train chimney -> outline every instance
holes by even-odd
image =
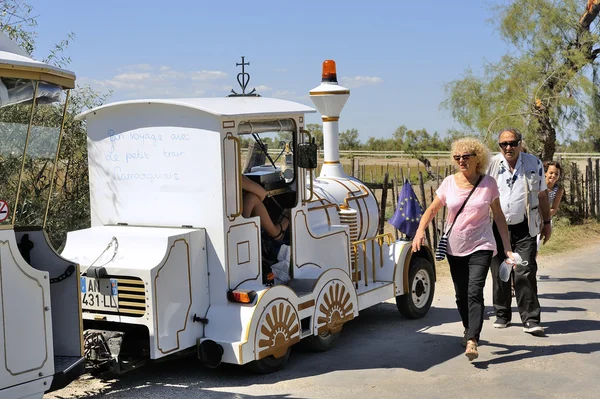
[[[320,177],[346,177],[339,158],[339,116],[350,94],[350,90],[339,85],[338,86],[335,60],[325,60],[323,64],[322,81],[320,85],[310,91],[310,97],[318,111],[322,115],[323,127],[324,151],[324,163],[322,167]]]

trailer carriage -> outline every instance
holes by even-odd
[[[84,365],[78,265],[61,257],[50,244],[44,228],[53,191],[63,126],[70,90],[75,86],[75,75],[71,72],[34,60],[4,34],[0,33],[0,286],[0,397],[8,399],[17,398],[41,398],[45,392],[61,388],[83,373]]]
[[[316,149],[305,129],[305,115],[316,111],[302,104],[245,93],[222,98],[158,99],[127,101],[104,105],[78,116],[87,124],[92,228],[69,233],[62,256],[81,265],[81,296],[88,360],[97,364],[109,364],[115,371],[126,371],[146,360],[155,360],[192,351],[210,368],[223,362],[249,366],[262,373],[278,370],[287,360],[292,345],[307,338],[316,350],[328,350],[335,342],[344,324],[358,316],[361,310],[396,296],[400,311],[408,317],[422,317],[431,306],[435,283],[434,259],[428,247],[413,255],[409,241],[395,241],[390,234],[377,235],[378,205],[373,193],[359,180],[344,173],[339,160],[337,122],[350,91],[336,84],[334,71],[310,95],[323,117],[326,160],[319,177],[315,177]],[[278,162],[266,152],[267,164],[255,166],[245,175],[262,185],[270,195],[265,202],[274,218],[281,208],[290,210],[290,227],[283,243],[270,240],[262,230],[259,217],[242,217],[242,143],[250,138],[266,151],[267,138],[288,137],[287,150]],[[277,258],[268,255],[274,246]]]

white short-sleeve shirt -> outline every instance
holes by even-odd
[[[526,207],[527,203],[526,197],[527,193],[527,188],[526,175],[533,172],[539,176],[539,184],[538,191],[542,191],[548,189],[544,177],[543,166],[541,162],[538,158],[536,170],[528,170],[524,167],[523,158],[524,154],[520,153],[517,161],[515,165],[515,169],[512,172],[508,163],[502,154],[497,154],[494,158],[499,157],[500,161],[497,173],[494,177],[497,181],[500,195],[500,203],[508,225],[513,225],[521,223],[525,220],[527,213]]]

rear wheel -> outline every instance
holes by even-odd
[[[433,266],[429,261],[423,258],[413,258],[409,271],[409,291],[405,294],[396,297],[396,303],[400,312],[405,318],[416,319],[424,317],[430,308],[432,303],[435,290],[435,279]]]
[[[277,358],[273,356],[269,356],[259,360],[256,360],[247,364],[246,367],[250,370],[256,373],[263,374],[267,374],[275,372],[283,368],[283,367],[287,362],[289,358],[291,350],[289,346],[284,356]]]
[[[312,336],[306,339],[309,346],[313,351],[320,352],[324,352],[329,350],[335,346],[341,332],[333,333],[327,331],[321,334]]]

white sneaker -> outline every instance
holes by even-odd
[[[496,328],[500,329],[507,328],[510,324],[510,322],[500,318],[496,318],[495,323],[494,321],[493,327]]]

